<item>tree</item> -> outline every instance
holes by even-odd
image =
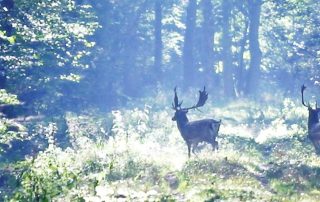
[[[214,63],[214,54],[213,50],[214,42],[214,36],[215,32],[214,25],[218,23],[214,23],[213,10],[213,5],[211,1],[212,0],[202,0],[201,4],[202,8],[203,21],[202,23],[201,30],[202,28],[201,48],[200,53],[201,57],[200,59],[203,67],[205,84],[208,85],[212,84],[212,82],[217,80],[216,75],[214,71],[213,65]]]
[[[314,85],[318,85],[319,81],[319,59],[318,61],[319,55],[318,51],[320,46],[319,35],[320,35],[319,24],[319,4],[314,0],[303,0],[299,1],[289,0],[284,1],[265,1],[262,5],[266,8],[262,14],[261,33],[267,43],[267,47],[264,51],[263,64],[269,70],[268,78],[275,79],[278,88],[283,90],[290,95],[296,94],[296,89],[300,88],[301,83],[305,83],[309,86]],[[285,80],[287,82],[281,82]]]
[[[140,88],[142,84],[142,79],[140,66],[137,61],[140,55],[139,54],[140,52],[136,50],[143,45],[140,42],[140,26],[143,16],[146,12],[148,7],[148,1],[143,1],[139,7],[130,11],[132,16],[127,16],[129,21],[128,22],[128,27],[124,30],[126,30],[126,34],[122,40],[123,50],[125,54],[124,67],[125,71],[124,72],[124,80],[123,87],[125,95],[132,97],[139,96],[141,92]]]
[[[3,50],[5,46],[13,42],[13,28],[11,24],[8,20],[9,17],[11,12],[14,7],[14,1],[12,0],[3,0],[0,4],[2,10],[0,12],[2,12],[2,18],[0,21],[0,44],[1,50]],[[0,60],[0,89],[5,89],[6,85],[6,73],[5,62],[2,60]]]
[[[156,75],[155,80],[160,80],[162,69],[161,71],[162,65],[162,53],[163,49],[162,38],[162,0],[156,0],[155,3],[155,21],[154,25],[155,29],[154,33],[155,37],[154,57],[154,74]]]
[[[184,84],[184,88],[187,88],[193,85],[194,83],[195,76],[197,72],[195,66],[193,48],[194,50],[194,33],[196,22],[197,1],[195,0],[190,0],[187,8],[186,25],[186,29],[184,37],[183,59],[183,65],[184,69],[183,74]]]
[[[260,49],[259,40],[260,15],[261,11],[262,0],[253,0],[248,2],[249,10],[249,41],[250,61],[250,65],[247,80],[248,78],[246,90],[246,94],[253,95],[255,95],[259,87],[260,73],[261,75],[260,68],[262,54]]]
[[[223,23],[222,28],[222,53],[223,71],[223,75],[224,93],[226,97],[232,98],[235,96],[234,87],[234,79],[233,81],[234,67],[232,61],[232,54],[231,50],[232,40],[230,30],[230,24],[231,10],[232,4],[231,0],[223,0],[222,5],[222,19]]]
[[[42,111],[57,106],[52,104],[57,101],[72,106],[76,103],[72,100],[77,96],[73,92],[84,73],[89,67],[87,59],[90,57],[90,50],[95,44],[86,38],[93,34],[98,25],[91,9],[88,5],[75,5],[73,1],[50,0],[50,2],[46,1],[35,1],[29,2],[16,0],[12,12],[2,13],[0,18],[14,25],[10,43],[2,44],[2,52],[0,58],[1,63],[6,72],[6,87],[9,92],[17,94],[22,101],[27,105],[32,106],[35,110]]]

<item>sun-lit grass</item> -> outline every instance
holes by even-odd
[[[314,201],[320,197],[318,190],[320,175],[320,160],[306,136],[306,121],[307,115],[304,108],[296,105],[294,101],[286,99],[275,106],[268,106],[247,100],[240,100],[218,106],[209,102],[202,111],[189,111],[190,120],[212,117],[223,122],[218,139],[219,145],[219,151],[212,151],[210,145],[206,145],[188,160],[187,153],[187,148],[174,122],[170,120],[174,111],[168,107],[171,100],[161,93],[157,96],[168,103],[161,108],[147,99],[138,102],[145,104],[138,107],[115,110],[107,114],[102,114],[94,110],[82,114],[66,113],[65,120],[70,145],[64,149],[59,147],[59,142],[54,131],[58,131],[60,124],[50,123],[42,126],[49,129],[43,130],[50,144],[46,150],[20,164],[16,169],[23,174],[16,176],[21,184],[12,197],[16,200],[53,199],[57,201],[74,200],[97,201],[171,201],[212,201],[217,199],[224,201]]]

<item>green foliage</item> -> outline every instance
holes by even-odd
[[[18,104],[20,103],[18,99],[17,100],[17,95],[12,94],[8,93],[5,89],[0,89],[0,104],[10,104],[15,105],[13,104]]]
[[[35,166],[33,160],[31,160],[24,162],[23,169],[21,176],[19,176],[18,180],[21,184],[21,188],[15,193],[12,199],[20,201],[50,201],[53,197],[58,196],[62,192],[75,186],[77,180],[77,176],[75,173],[71,172],[66,168],[62,170],[53,163],[54,159],[46,159],[47,165],[41,165],[44,167]]]
[[[96,17],[91,6],[87,5],[76,5],[74,1],[64,0],[48,1],[14,1],[14,12],[1,12],[0,26],[7,24],[11,26],[14,33],[12,36],[6,36],[6,32],[0,31],[0,39],[6,39],[9,43],[0,44],[2,51],[0,55],[1,69],[1,73],[5,78],[6,88],[23,99],[34,111],[41,112],[53,108],[52,104],[57,102],[61,104],[61,100],[73,100],[72,91],[65,89],[79,86],[74,84],[79,82],[89,67],[88,59],[92,57],[93,48],[96,43],[89,39],[99,27]],[[60,109],[55,106],[55,110]]]
[[[300,85],[298,81],[301,79],[306,83],[309,78],[312,83],[317,84],[319,80],[318,76],[318,70],[314,67],[318,60],[313,57],[317,55],[316,50],[319,45],[319,40],[316,39],[319,34],[318,23],[317,17],[319,13],[318,4],[313,0],[308,0],[296,1],[286,0],[284,1],[266,1],[263,6],[265,10],[262,14],[262,24],[261,28],[263,33],[262,37],[263,39],[262,48],[265,55],[264,64],[266,69],[270,70],[270,74],[276,76],[278,80],[285,79],[286,81],[284,86],[279,86],[284,89],[293,92],[294,88]]]
[[[295,112],[300,113],[303,108],[296,107],[296,102],[287,100],[282,103],[266,106],[252,102],[237,101],[214,109],[210,104],[206,106],[214,118],[220,118],[224,121],[218,138],[220,149],[216,152],[212,152],[209,145],[205,145],[191,159],[187,158],[186,147],[175,125],[170,119],[173,112],[168,108],[156,109],[151,99],[144,100],[148,105],[137,108],[116,110],[106,114],[101,114],[94,110],[81,114],[67,112],[64,117],[65,121],[55,122],[50,121],[38,128],[38,133],[44,135],[48,142],[48,147],[42,152],[16,165],[17,180],[19,184],[12,195],[6,196],[14,200],[96,200],[115,200],[121,198],[128,200],[171,201],[179,200],[202,201],[227,200],[253,201],[290,200],[308,200],[320,198],[317,190],[320,186],[318,182],[320,162],[311,145],[305,138],[305,123],[300,123],[294,127],[296,120],[305,119],[306,114],[302,113],[301,117],[297,117]],[[59,145],[59,135],[62,127],[70,142],[63,150]],[[191,120],[202,118],[204,113],[193,112],[189,114]],[[287,113],[283,121],[272,121],[272,117],[276,117],[280,113]],[[230,119],[231,115],[238,118],[244,125],[237,124],[237,120]],[[271,127],[275,129],[264,135],[263,132]],[[257,116],[256,122],[252,122],[252,116]],[[259,119],[261,112],[266,119]],[[237,126],[237,134],[231,129]],[[285,130],[280,129],[285,126]]]
[[[6,36],[6,32],[0,30],[0,39],[2,39],[7,41],[11,44],[9,45],[13,45],[14,44],[16,40],[16,36],[9,36],[11,37]]]
[[[210,146],[203,144],[199,150],[191,159],[187,159],[186,146],[175,124],[171,119],[173,113],[171,109],[172,92],[163,89],[182,83],[181,64],[187,1],[162,1],[162,15],[163,64],[160,72],[164,74],[162,84],[156,87],[150,84],[155,76],[153,67],[154,13],[154,1],[107,1],[41,0],[32,1],[14,0],[14,9],[0,8],[0,77],[1,82],[0,105],[18,105],[22,103],[34,114],[47,113],[46,117],[36,121],[30,121],[33,117],[9,119],[0,114],[0,186],[13,190],[4,196],[7,201],[113,201],[122,199],[128,201],[287,201],[320,201],[319,187],[320,161],[306,135],[307,110],[296,100],[298,88],[303,81],[319,85],[319,21],[319,6],[315,0],[297,0],[263,1],[260,29],[260,43],[263,56],[262,60],[261,93],[255,101],[245,98],[233,101],[221,97],[219,86],[223,81],[222,52],[222,1],[214,1],[212,10],[208,11],[214,21],[209,23],[214,28],[209,38],[214,46],[208,48],[212,60],[208,71],[204,71],[208,76],[213,98],[201,111],[189,111],[188,117],[192,120],[208,117],[223,120],[218,139],[220,150],[212,153]],[[248,1],[234,1],[231,10],[230,33],[231,62],[236,70],[232,78],[239,81],[239,75],[247,78],[250,57],[247,37]],[[202,72],[204,67],[201,53],[203,44],[211,44],[203,39],[203,10],[198,8],[193,51],[197,71]],[[5,162],[3,155],[11,151],[16,140],[31,141],[28,155],[20,162]],[[182,94],[186,105],[192,106],[195,99],[193,90]],[[144,99],[136,98],[145,94],[148,89],[151,96]],[[287,94],[294,94],[295,99],[283,97]],[[11,155],[21,155],[17,148]],[[279,85],[285,92],[277,90]],[[200,7],[204,1],[198,1]],[[101,109],[108,109],[104,114]],[[11,34],[8,27],[12,27]]]

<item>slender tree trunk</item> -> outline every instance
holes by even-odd
[[[8,37],[13,35],[13,29],[11,24],[8,20],[9,16],[9,14],[12,10],[14,6],[14,1],[12,0],[2,0],[4,1],[0,2],[1,9],[5,7],[6,9],[6,11],[2,11],[3,13],[0,17],[4,18],[4,20],[2,20],[2,22],[1,26],[3,30],[0,31],[5,31],[5,35],[8,36]],[[0,89],[5,89],[6,87],[6,69],[5,67],[6,65],[3,60],[2,62],[0,59]],[[0,46],[2,46],[1,43],[3,44],[8,43],[8,42],[1,39],[0,40]]]
[[[0,61],[0,89],[5,89],[6,87],[6,71],[4,66],[4,62],[2,61]]]
[[[186,29],[184,39],[183,57],[184,77],[184,88],[187,88],[193,85],[194,83],[195,76],[196,72],[195,68],[193,51],[194,45],[194,35],[196,16],[197,4],[197,0],[189,0],[189,3],[187,9]]]
[[[126,98],[132,97],[136,97],[141,95],[142,78],[141,77],[141,69],[138,69],[138,62],[137,64],[138,53],[137,49],[139,45],[139,37],[138,35],[139,25],[141,22],[140,17],[146,12],[149,0],[145,0],[141,5],[134,13],[134,14],[130,19],[129,25],[126,29],[125,35],[120,43],[123,43],[123,49],[124,65],[125,70],[123,80],[124,87],[124,91],[125,95],[130,96]]]
[[[155,36],[155,40],[154,59],[154,67],[155,81],[157,81],[161,80],[162,75],[161,71],[162,65],[162,52],[163,48],[162,37],[161,31],[162,33],[162,0],[156,0],[155,3],[155,33],[154,31]]]
[[[214,44],[214,26],[213,15],[212,10],[213,12],[213,6],[211,0],[202,0],[201,4],[202,6],[203,19],[202,28],[202,38],[201,55],[201,59],[204,70],[204,84],[207,86],[211,84],[213,80],[216,80],[216,74],[213,68],[214,58],[213,46]]]
[[[230,26],[231,6],[231,0],[223,0],[222,5],[222,15],[223,25],[222,30],[223,28],[222,45],[222,54],[223,70],[223,74],[224,94],[229,98],[233,98],[235,97],[234,84],[233,76],[234,72],[234,68],[232,62],[232,57],[231,46],[232,42],[230,30]]]
[[[250,20],[249,29],[249,41],[250,61],[250,65],[249,69],[246,89],[246,93],[249,95],[254,95],[256,94],[259,87],[260,75],[260,67],[262,54],[260,49],[259,40],[259,36],[260,16],[261,10],[262,0],[252,0],[249,4],[249,22]]]
[[[238,94],[237,96],[241,95],[244,92],[246,84],[245,77],[245,68],[244,59],[245,45],[247,44],[248,36],[248,26],[249,24],[247,20],[245,23],[245,26],[243,32],[243,36],[240,42],[240,49],[238,57],[238,65],[236,75],[236,85]]]

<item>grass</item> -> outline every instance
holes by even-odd
[[[306,136],[306,127],[307,111],[292,100],[284,98],[282,103],[277,103],[272,106],[247,100],[236,101],[223,106],[214,106],[208,103],[201,112],[189,112],[189,118],[193,120],[209,117],[223,120],[218,140],[220,146],[218,151],[213,152],[209,144],[188,160],[186,146],[177,129],[175,122],[171,122],[172,110],[168,107],[161,107],[146,100],[144,106],[113,111],[107,114],[102,114],[94,110],[84,114],[66,113],[62,122],[43,122],[41,129],[48,143],[47,149],[18,163],[10,165],[10,184],[8,180],[1,186],[13,190],[4,199],[14,201],[52,200],[59,201],[205,201],[320,201],[320,160]],[[60,128],[65,128],[68,142],[59,142]],[[166,101],[166,96],[158,95],[162,100]],[[4,171],[7,165],[2,165],[0,169]]]

